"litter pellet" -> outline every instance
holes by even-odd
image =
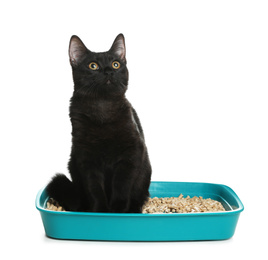
[[[54,211],[65,211],[65,210],[61,205],[60,207],[59,203],[52,198],[49,198],[48,202],[47,200],[47,205],[46,209]]]

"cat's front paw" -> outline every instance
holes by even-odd
[[[129,202],[126,200],[121,199],[119,200],[112,201],[111,205],[110,209],[111,207],[111,212],[114,213],[128,213],[129,206]]]
[[[95,204],[90,211],[92,212],[96,212],[105,213],[111,212],[109,208],[106,204],[107,203],[95,203]]]

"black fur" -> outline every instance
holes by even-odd
[[[72,125],[72,147],[69,165],[69,170],[72,182],[63,175],[57,174],[47,186],[48,195],[56,200],[68,210],[73,211],[139,213],[149,194],[148,190],[151,176],[151,168],[144,139],[143,131],[137,114],[125,96],[128,83],[128,72],[126,64],[124,35],[119,34],[108,52],[96,53],[89,51],[77,36],[73,36],[70,41],[69,51],[70,61],[72,67],[74,83],[74,90],[70,106],[70,117]],[[96,71],[88,68],[91,62],[97,63],[99,67]],[[112,67],[112,61],[118,61],[121,67],[117,69]]]

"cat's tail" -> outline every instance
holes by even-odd
[[[46,187],[46,191],[49,197],[52,198],[58,202],[65,210],[70,211],[78,211],[81,201],[80,203],[80,198],[78,190],[77,190],[72,182],[63,174],[56,174],[48,184]]]

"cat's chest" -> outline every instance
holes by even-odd
[[[103,146],[110,146],[112,147],[116,144],[120,145],[129,143],[134,141],[133,139],[138,138],[137,126],[133,120],[133,116],[131,110],[131,108],[127,102],[118,102],[103,100],[98,100],[90,103],[83,107],[79,106],[71,107],[70,114],[73,129],[72,134],[74,138],[73,141],[77,141],[86,145]]]
[[[111,101],[103,100],[97,100],[99,101],[91,102],[84,110],[85,114],[92,120],[97,122],[96,123],[100,122],[103,123],[107,121],[110,121],[117,117],[119,112],[119,109],[117,104]]]
[[[104,145],[106,146],[110,145],[112,146],[116,143],[122,144],[123,143],[127,143],[133,141],[132,139],[136,137],[138,133],[137,128],[133,121],[131,117],[119,117],[116,121],[105,123],[101,123],[101,120],[97,122],[90,120],[92,119],[85,116],[83,117],[72,117],[72,125],[73,127],[72,134],[75,139],[86,144]]]
[[[82,131],[74,128],[73,135],[73,145],[80,148],[90,154],[91,158],[99,159],[101,158],[105,161],[109,161],[120,157],[126,153],[126,151],[132,150],[137,145],[141,142],[134,125],[130,123],[131,125],[125,122],[127,125],[121,124],[111,124],[99,126],[93,125],[89,123],[84,125]]]
[[[112,112],[113,114],[113,108],[112,103],[106,101],[100,100],[97,102],[95,102],[90,105],[87,110],[87,113],[90,114],[99,114],[103,116],[109,116]]]

